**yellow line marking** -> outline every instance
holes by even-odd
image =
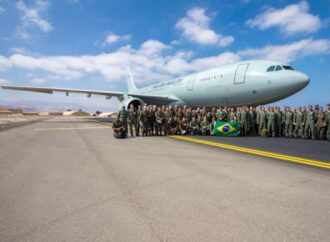
[[[183,136],[175,136],[171,135],[167,137],[169,137],[181,140],[207,145],[220,148],[232,150],[256,155],[261,156],[273,158],[292,162],[306,165],[330,169],[330,163],[326,162],[309,159],[281,154],[270,152],[253,149],[249,148],[245,148],[240,146],[236,146],[210,141],[202,140],[194,138]]]
[[[53,131],[58,130],[56,131],[61,130],[81,130],[96,129],[109,129],[109,127],[79,127],[75,128],[37,128],[33,130],[38,131]]]

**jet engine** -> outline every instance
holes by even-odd
[[[120,101],[119,104],[119,110],[123,107],[121,106],[125,106],[126,109],[128,109],[132,103],[136,109],[140,104],[142,106],[144,103],[141,99],[129,96],[124,96],[118,100]]]

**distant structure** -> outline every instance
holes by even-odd
[[[73,110],[68,110],[63,112],[63,116],[91,116],[91,114],[80,109],[79,110],[71,111]]]
[[[0,107],[0,116],[23,116],[23,111],[22,109],[18,109],[6,108]]]
[[[64,114],[61,112],[56,112],[46,111],[42,111],[44,112],[39,112],[38,115],[41,116],[61,116]]]
[[[99,116],[97,117],[107,118],[111,117],[117,114],[114,112],[102,112],[96,116]]]

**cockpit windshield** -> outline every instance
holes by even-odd
[[[292,68],[292,67],[288,65],[284,65],[283,68],[286,70],[294,70],[294,68]]]

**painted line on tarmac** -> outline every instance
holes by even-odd
[[[176,139],[181,140],[197,143],[206,145],[225,149],[237,151],[241,152],[260,156],[277,159],[291,162],[296,163],[312,166],[321,168],[330,169],[330,163],[322,161],[315,160],[292,156],[281,154],[270,152],[247,148],[239,146],[229,145],[221,143],[193,138],[184,136],[177,136],[172,135],[168,136],[168,137]]]
[[[36,131],[52,131],[67,130],[82,130],[97,129],[109,129],[109,127],[79,127],[75,128],[37,128],[33,130]]]

